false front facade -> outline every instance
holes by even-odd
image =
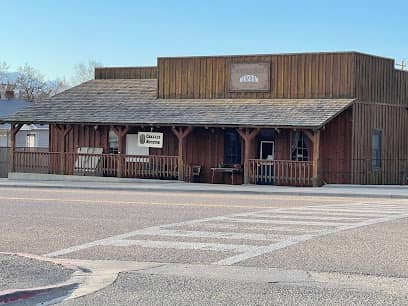
[[[166,58],[159,58],[156,67],[112,68],[96,68],[95,79],[68,90],[5,119],[13,125],[13,134],[25,123],[50,124],[50,153],[13,152],[13,171],[40,171],[48,173],[174,179],[198,182],[267,184],[308,186],[328,183],[383,184],[405,184],[407,180],[407,160],[408,155],[407,132],[408,73],[394,69],[394,60],[354,52],[269,55]]]

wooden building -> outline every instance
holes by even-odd
[[[50,124],[50,153],[14,152],[12,170],[17,171],[38,171],[48,173],[174,179],[202,182],[246,183],[308,186],[329,183],[376,184],[406,184],[408,172],[408,103],[408,72],[396,70],[394,60],[355,52],[265,55],[158,58],[157,67],[96,68],[95,79],[68,90],[5,119],[13,125],[13,136],[24,123]]]

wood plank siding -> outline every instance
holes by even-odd
[[[65,146],[66,152],[76,152],[78,147],[98,147],[103,148],[106,154],[108,150],[108,137],[109,127],[101,125],[97,127],[88,125],[73,125],[71,130],[65,138]],[[50,136],[49,148],[50,152],[63,152],[63,148],[62,137],[61,133],[57,129],[56,125],[53,124],[49,126],[49,138]]]
[[[408,134],[408,72],[394,69],[394,60],[359,54],[355,56],[355,95],[359,100],[353,105],[352,156],[352,183],[359,184],[407,184]],[[372,168],[372,137],[374,129],[382,131],[381,167],[377,169]]]
[[[356,54],[354,57],[354,71],[355,92],[353,96],[360,101],[369,102],[379,102],[391,104],[402,104],[406,105],[408,102],[408,72],[394,69],[395,65],[394,60],[367,55],[361,54]]]
[[[158,99],[320,99],[350,99],[347,109],[342,108],[340,114],[334,111],[335,118],[320,128],[320,143],[314,146],[320,148],[315,155],[319,157],[319,176],[327,183],[384,184],[407,184],[408,171],[408,72],[396,70],[394,60],[355,52],[344,52],[340,53],[318,53],[263,55],[185,57],[175,58],[158,58],[157,67],[95,68],[95,79],[157,79],[157,95]],[[211,167],[217,167],[224,160],[224,128],[229,127],[240,128],[237,124],[237,116],[230,116],[230,124],[208,126],[196,124],[192,132],[185,138],[184,161],[187,165],[202,165],[200,181],[208,183],[211,179]],[[81,125],[73,125],[65,138],[65,145],[61,140],[61,132],[54,124],[50,124],[50,152],[60,152],[65,148],[67,152],[76,152],[78,147],[101,147],[108,154],[108,137],[109,127],[102,122],[98,126],[90,125],[90,120]],[[230,91],[230,68],[232,63],[266,63],[270,63],[270,90],[254,92]],[[269,132],[270,138],[262,139],[262,133],[254,139],[253,145],[247,153],[249,159],[259,159],[259,144],[261,140],[275,140],[275,160],[286,161],[291,160],[292,135],[294,131],[302,130],[302,126],[297,124],[283,127],[267,125],[261,127]],[[164,133],[163,149],[150,149],[150,155],[178,156],[178,140],[170,127],[154,125],[153,129]],[[374,129],[382,132],[381,168],[372,169],[372,137]],[[124,124],[131,134],[150,129],[150,127],[141,127]],[[310,148],[309,161],[313,160],[313,143],[309,138],[306,145]],[[313,136],[319,128],[318,124],[309,128],[308,133]],[[156,86],[152,88],[149,101],[155,101]],[[261,110],[253,111],[268,116],[264,103]],[[289,100],[288,109],[294,108],[294,100]],[[198,113],[200,117],[205,116],[208,108]],[[276,107],[277,100],[269,101]],[[155,86],[156,80],[139,82],[152,82]],[[287,114],[285,105],[282,114]],[[242,143],[242,156],[245,150]],[[140,113],[133,109],[132,113]]]
[[[346,184],[351,183],[351,175],[352,137],[353,114],[351,109],[348,109],[327,124],[321,132],[319,171],[319,175],[325,183],[338,183]]]
[[[159,80],[158,97],[163,99],[174,98],[186,99],[191,98],[197,99],[210,98],[264,98],[268,99],[279,98],[338,98],[353,97],[354,93],[353,75],[354,53],[320,53],[316,54],[268,55],[244,56],[162,58],[158,58],[158,76]],[[250,63],[267,62],[271,63],[270,92],[229,92],[229,83],[230,67],[231,63]]]
[[[406,180],[408,167],[408,112],[405,105],[388,104],[384,103],[360,102],[353,105],[353,133],[352,137],[353,151],[352,155],[353,169],[352,183],[359,184],[407,184]],[[373,169],[372,164],[372,134],[375,129],[382,131],[381,167],[377,169]]]
[[[157,79],[158,75],[157,71],[157,67],[111,67],[113,68],[106,67],[101,68],[95,68],[95,79]]]

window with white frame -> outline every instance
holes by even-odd
[[[36,135],[34,134],[27,134],[26,137],[26,147],[31,148],[37,147],[36,146]]]

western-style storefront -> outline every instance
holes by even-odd
[[[95,79],[68,90],[5,119],[12,124],[12,139],[23,123],[42,123],[50,125],[50,152],[24,152],[15,149],[12,141],[11,156],[11,171],[48,173],[184,180],[189,182],[270,184],[304,186],[317,186],[324,183],[391,184],[406,184],[408,173],[408,117],[406,108],[408,96],[408,73],[395,70],[393,60],[352,52],[299,54],[173,58],[158,58],[158,67],[96,68]],[[141,134],[160,138],[160,146],[146,146],[139,141]]]
[[[88,144],[73,144],[74,138],[79,127],[55,125],[52,130],[52,137],[61,139],[65,138],[65,152],[62,143],[50,152],[39,152],[15,151],[12,170],[18,172],[32,172],[75,175],[87,175],[184,180],[190,182],[233,183],[237,184],[246,183],[308,186],[312,185],[312,177],[318,175],[313,172],[316,165],[313,160],[314,142],[317,136],[311,132],[313,139],[307,138],[307,132],[272,129],[246,128],[180,127],[167,127],[157,128],[153,130],[163,133],[164,144],[162,149],[151,148],[142,155],[126,154],[126,141],[143,128],[134,126],[121,127],[99,126],[84,126],[83,129],[90,131]],[[296,159],[289,159],[292,144],[291,137],[298,139],[296,147]],[[95,153],[92,148],[104,147],[103,153]]]

